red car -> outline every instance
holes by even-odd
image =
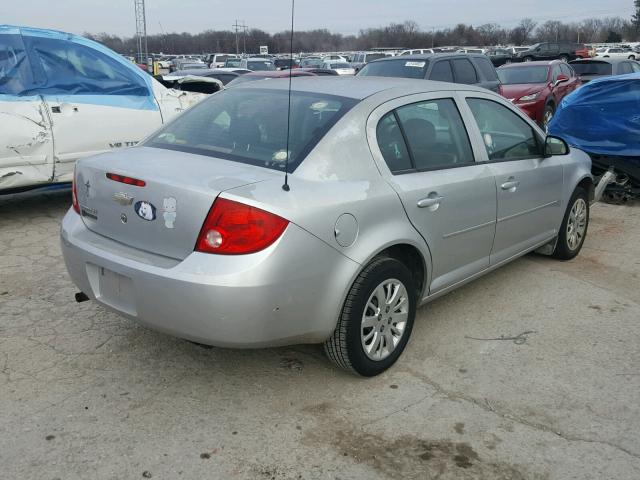
[[[559,60],[551,61],[538,61],[523,63],[514,63],[502,66],[496,70],[502,84],[500,93],[516,105],[545,130],[562,98],[563,98],[581,85],[581,81],[571,66]]]
[[[584,44],[576,44],[576,51],[575,53],[578,58],[591,58],[591,53],[588,47]]]

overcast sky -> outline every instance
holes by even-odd
[[[618,16],[627,17],[633,13],[633,0],[528,0],[521,1],[493,0],[296,0],[296,29],[326,28],[344,34],[357,33],[359,29],[380,26],[409,19],[416,21],[422,29],[449,27],[461,22],[476,25],[492,22],[511,27],[524,17],[529,17],[539,22],[554,19],[565,21],[577,21],[590,17]],[[148,33],[184,31],[195,33],[208,29],[231,29],[236,19],[244,20],[250,28],[259,28],[273,33],[289,29],[291,0],[146,0],[147,26]],[[0,0],[0,23],[43,27],[78,33],[89,32],[93,33],[104,32],[127,36],[135,34],[134,0]]]

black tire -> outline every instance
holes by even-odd
[[[589,221],[589,200],[587,192],[581,187],[577,187],[572,195],[567,207],[560,229],[556,246],[552,256],[557,259],[565,261],[570,260],[577,256],[583,245],[587,234]],[[586,206],[586,222],[583,235],[576,248],[571,248],[568,241],[567,226],[571,212],[574,206],[579,199],[583,200]]]
[[[549,103],[545,107],[543,114],[541,125],[542,129],[547,133],[549,123],[553,117],[554,113],[555,113],[555,109],[553,104]]]
[[[529,62],[533,61],[533,57],[529,56],[525,56],[523,59],[524,62]]]
[[[368,264],[357,277],[348,294],[333,334],[324,344],[325,353],[330,360],[341,368],[366,377],[370,377],[380,374],[393,365],[402,353],[410,337],[416,313],[417,294],[412,274],[404,264],[395,258],[385,257],[377,257]],[[403,284],[408,294],[408,313],[404,331],[394,350],[385,358],[381,360],[372,360],[366,354],[361,341],[361,322],[369,298],[380,284],[389,279],[397,279]]]
[[[567,61],[568,63],[569,58],[568,56],[563,54],[559,56],[559,60],[566,63]]]
[[[635,60],[635,55],[631,55],[627,58],[631,60]]]

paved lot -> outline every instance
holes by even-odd
[[[532,254],[420,310],[410,345],[397,367],[377,378],[364,380],[336,371],[324,358],[320,347],[310,346],[253,351],[207,349],[141,328],[91,303],[75,304],[58,245],[58,225],[70,201],[68,191],[0,198],[0,471],[2,479],[226,479],[380,479],[640,479],[640,206],[597,205],[593,210],[589,236],[580,258],[564,264]],[[523,335],[516,340],[477,340]]]

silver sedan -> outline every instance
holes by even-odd
[[[508,101],[486,90],[463,85],[390,78],[293,78],[289,123],[287,116],[288,80],[249,84],[218,93],[177,118],[135,148],[84,159],[77,164],[73,189],[73,206],[63,220],[61,235],[64,257],[71,277],[83,294],[118,313],[157,330],[204,344],[237,347],[258,347],[302,343],[324,343],[327,356],[339,366],[365,376],[377,375],[395,363],[410,338],[417,307],[533,250],[567,261],[579,253],[586,235],[593,188],[589,156],[544,133]]]

